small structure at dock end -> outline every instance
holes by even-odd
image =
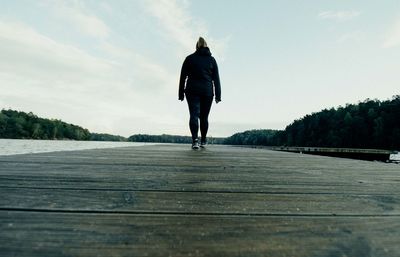
[[[318,155],[335,157],[356,159],[374,161],[379,161],[388,162],[390,159],[390,155],[398,153],[392,150],[370,149],[346,148],[338,148],[316,147],[293,147],[281,146],[279,147],[273,147],[270,149],[277,151],[282,151],[300,153]]]

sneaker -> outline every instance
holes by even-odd
[[[205,148],[207,144],[208,143],[204,140],[205,141],[202,140],[200,144],[200,147]]]
[[[198,139],[195,139],[192,144],[192,149],[196,150],[200,148],[199,147]]]

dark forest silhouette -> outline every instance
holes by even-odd
[[[285,130],[276,134],[276,145],[301,146],[338,147],[355,148],[366,148],[389,149],[397,150],[400,149],[400,96],[398,95],[389,100],[383,101],[368,99],[357,104],[349,104],[344,107],[325,109],[319,112],[308,115],[298,120],[287,126]]]
[[[228,144],[240,145],[293,146],[310,146],[348,148],[371,148],[400,150],[400,96],[394,96],[391,100],[381,101],[368,99],[357,104],[348,104],[344,107],[326,109],[306,116],[293,122],[282,131],[270,130],[252,130],[235,134],[224,141]]]

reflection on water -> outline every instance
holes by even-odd
[[[0,155],[8,155],[30,153],[50,152],[57,151],[63,151],[82,150],[89,149],[110,148],[132,146],[138,146],[149,145],[149,143],[123,142],[114,142],[92,141],[75,141],[53,140],[33,140],[11,139],[0,139]]]

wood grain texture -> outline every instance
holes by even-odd
[[[324,257],[347,256],[399,256],[400,245],[400,165],[298,154],[258,149],[222,146],[213,146],[201,151],[192,151],[188,145],[157,145],[149,146],[19,155],[0,157],[0,256],[319,256]]]
[[[329,216],[336,215],[379,216],[396,215],[400,216],[400,196],[370,195],[345,195],[323,194],[295,194],[243,193],[192,192],[131,191],[80,190],[46,189],[0,188],[0,194],[8,196],[0,199],[0,210],[18,209],[22,210],[87,211],[118,213],[143,213],[204,214],[249,215],[324,215]]]
[[[226,216],[147,215],[80,214],[21,212],[0,212],[1,225],[0,242],[0,251],[6,254],[11,252],[17,256],[127,256],[275,256],[324,257],[341,256],[364,257],[377,256],[381,257],[398,256],[400,249],[398,234],[400,223],[400,217],[359,218],[329,217],[248,217]]]

